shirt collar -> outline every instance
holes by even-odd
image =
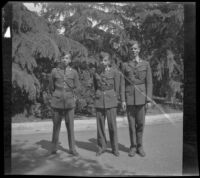
[[[68,67],[64,70],[68,71],[69,69],[71,71],[72,70],[71,67]]]
[[[107,67],[106,69],[105,67],[105,71],[110,71],[111,67]]]

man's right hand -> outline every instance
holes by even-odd
[[[126,102],[122,102],[122,108],[124,112],[126,109]]]

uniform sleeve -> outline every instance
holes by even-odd
[[[125,102],[125,76],[124,78],[125,74],[125,64],[122,64],[120,75],[120,96],[121,102]]]
[[[125,102],[125,83],[124,74],[120,72],[120,96],[121,102]]]
[[[125,64],[122,64],[121,69],[122,74],[126,73],[125,72]]]
[[[74,84],[75,86],[74,87],[77,92],[79,88],[80,90],[80,84],[79,77],[77,71],[75,71],[74,74]]]
[[[123,75],[124,74],[120,71],[116,71],[115,78],[115,90],[117,94],[117,98],[122,102],[126,101],[125,100],[125,83]]]
[[[50,95],[52,95],[53,91],[55,90],[54,81],[54,75],[56,71],[55,67],[50,74],[49,77],[49,85],[48,86]]]
[[[115,70],[114,71],[114,88],[117,95],[118,100],[120,98],[119,94],[120,90],[119,86],[120,88],[120,75],[119,71]]]
[[[147,89],[147,102],[150,102],[152,98],[152,91],[153,87],[152,78],[152,73],[151,68],[149,63],[148,62],[147,69],[146,83]]]
[[[98,75],[97,73],[94,73],[92,77],[93,78],[93,82],[94,90],[96,91],[98,87],[97,79]]]

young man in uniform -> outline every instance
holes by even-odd
[[[53,124],[53,129],[52,142],[53,146],[51,154],[56,154],[58,144],[60,128],[61,126],[62,116],[64,116],[65,120],[65,122],[68,133],[69,153],[75,156],[79,156],[75,148],[74,127],[74,114],[75,100],[74,91],[79,88],[79,81],[78,74],[76,70],[72,69],[69,65],[71,61],[71,57],[70,53],[68,53],[61,57],[61,60],[58,66],[52,70],[50,77],[49,86],[50,92],[52,96],[51,103],[51,107],[52,107],[54,111]]]
[[[143,148],[143,134],[145,122],[145,113],[146,115],[145,107],[146,103],[150,108],[151,103],[152,93],[152,76],[151,69],[149,63],[149,62],[142,60],[139,56],[140,49],[140,45],[138,41],[131,41],[130,44],[130,59],[129,61],[124,63],[122,69],[124,76],[125,82],[125,94],[126,102],[122,102],[122,108],[127,109],[127,113],[129,126],[130,141],[131,145],[130,147],[129,156],[131,157],[135,156],[136,152],[141,156],[143,157],[145,156],[145,152]]]
[[[96,155],[99,156],[106,151],[107,143],[105,131],[105,118],[107,117],[109,133],[112,151],[112,152],[115,156],[119,156],[118,145],[117,127],[116,118],[116,111],[118,102],[119,88],[119,80],[120,80],[118,72],[113,68],[111,66],[111,62],[110,55],[107,53],[102,52],[101,55],[102,60],[101,63],[103,66],[104,70],[103,70],[98,73],[98,70],[94,75],[95,99],[95,104],[97,120],[97,142],[99,150],[98,151]],[[100,69],[101,67],[97,68]]]

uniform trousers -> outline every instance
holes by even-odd
[[[73,151],[74,149],[75,151],[75,145],[74,128],[74,108],[65,110],[61,109],[54,109],[53,126],[53,132],[52,137],[53,149],[51,150],[55,151],[57,150],[59,138],[60,129],[61,127],[62,117],[64,114],[66,129],[67,127],[68,137],[69,149]]]
[[[107,145],[107,143],[105,131],[105,120],[107,116],[107,118],[108,126],[110,139],[111,147],[113,151],[118,151],[118,140],[117,131],[116,114],[116,108],[96,108],[97,124],[97,142],[99,149],[106,149]]]
[[[128,105],[127,108],[127,112],[129,127],[129,131],[131,147],[133,148],[136,147],[138,148],[143,146],[143,134],[145,122],[145,105]]]

